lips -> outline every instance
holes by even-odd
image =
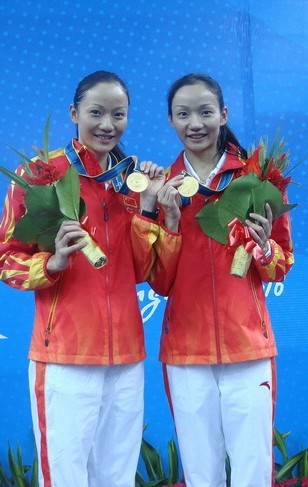
[[[95,134],[95,137],[99,138],[101,140],[105,141],[109,141],[113,139],[114,137],[113,135],[97,134]]]
[[[189,134],[187,135],[190,139],[195,140],[199,140],[204,138],[208,134],[199,133],[197,134]]]

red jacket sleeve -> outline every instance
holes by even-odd
[[[0,279],[8,285],[14,288],[22,290],[30,290],[46,288],[54,284],[58,277],[53,276],[49,276],[46,270],[46,263],[51,254],[47,252],[39,252],[36,246],[23,243],[13,237],[13,234],[16,222],[22,217],[25,212],[24,199],[24,193],[19,187],[12,183],[9,189],[4,205],[3,215],[0,224]]]
[[[170,232],[164,226],[149,219],[136,214],[133,218],[131,229],[131,236],[135,265],[135,270],[137,278],[137,282],[148,280],[149,283],[158,294],[166,295],[172,283],[181,248],[181,234]]]
[[[155,243],[156,259],[152,268],[148,281],[155,292],[163,296],[168,296],[171,287],[174,281],[177,269],[177,266],[181,251],[182,243],[182,237],[180,233],[171,232],[161,223],[158,237]]]
[[[274,220],[272,230],[270,242],[271,248],[271,256],[266,261],[257,263],[255,260],[255,265],[258,271],[261,280],[265,282],[280,282],[284,280],[287,274],[292,267],[294,263],[293,246],[291,238],[291,227],[289,213],[285,213]]]

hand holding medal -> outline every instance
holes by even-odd
[[[156,199],[158,190],[162,187],[165,181],[164,168],[161,166],[159,166],[151,161],[142,161],[139,165],[135,159],[135,167],[133,172],[127,176],[126,181],[128,188],[132,191],[139,193],[145,193],[144,196],[148,196]]]
[[[190,176],[185,176],[182,183],[178,188],[178,191],[182,197],[191,197],[195,195],[198,191],[199,187],[199,183],[198,182],[194,177]]]
[[[147,189],[149,182],[148,178],[144,173],[140,171],[134,170],[126,179],[126,183],[129,189],[134,192],[140,193]]]
[[[133,172],[130,173],[126,178],[126,184],[129,189],[134,192],[140,193],[146,190],[149,184],[149,181],[147,176],[145,175],[138,162],[138,158],[135,156],[131,156],[134,162],[135,166]]]

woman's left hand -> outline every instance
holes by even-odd
[[[258,223],[254,223],[253,221],[249,220],[245,220],[246,225],[249,227],[249,232],[254,241],[261,247],[264,253],[268,252],[270,248],[269,240],[271,235],[272,229],[273,214],[269,204],[266,202],[265,207],[266,216],[264,217],[258,214],[254,213],[250,213],[249,216]]]
[[[148,176],[149,182],[148,186],[140,195],[140,204],[141,208],[147,211],[151,211],[155,210],[157,203],[157,195],[158,191],[162,188],[165,182],[165,171],[163,167],[156,164],[151,161],[144,161],[139,165],[142,172]]]

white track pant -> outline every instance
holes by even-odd
[[[276,383],[274,371],[274,360],[263,359],[243,363],[212,365],[191,365],[175,366],[167,365],[167,379],[178,439],[183,468],[187,487],[225,487],[225,466],[226,452],[229,456],[232,470],[231,477],[231,487],[270,487],[272,483],[272,432],[273,410]]]
[[[143,363],[109,366],[61,365],[30,362],[29,371],[29,380],[33,423],[39,461],[39,487],[135,487],[135,476],[140,450],[143,427],[143,409],[144,369]]]

